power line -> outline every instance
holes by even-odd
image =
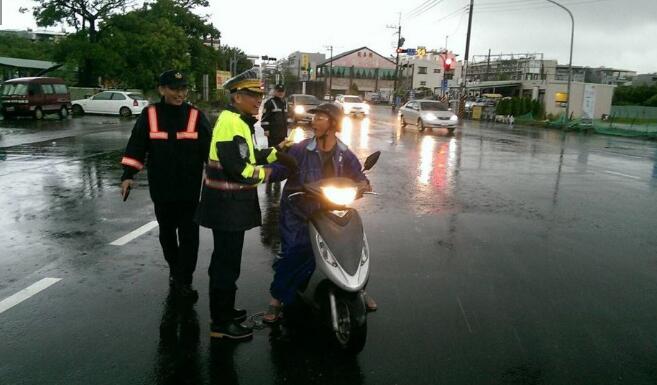
[[[413,18],[418,17],[435,7],[441,3],[442,3],[443,0],[434,0],[434,1],[423,9],[411,15],[409,15],[409,18]]]
[[[469,7],[468,6],[464,6],[459,9],[458,9],[443,17],[432,22],[436,23],[439,22],[440,22],[457,15],[457,14],[461,12],[466,13]]]
[[[408,15],[417,11],[427,5],[427,4],[432,2],[436,0],[427,0],[423,2],[423,3],[416,7],[406,13]]]

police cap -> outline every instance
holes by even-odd
[[[169,70],[162,73],[159,78],[159,86],[166,86],[173,89],[186,87],[188,85],[186,76],[181,72],[177,70]]]
[[[227,80],[223,85],[223,87],[233,93],[240,91],[245,91],[258,94],[263,94],[264,92],[261,86],[261,82],[258,71],[255,69],[250,69],[234,77]]]

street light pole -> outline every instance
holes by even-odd
[[[570,52],[568,70],[567,98],[566,105],[566,119],[562,123],[562,128],[564,127],[565,121],[569,120],[570,116],[571,87],[572,79],[572,59],[573,53],[574,31],[574,26],[575,24],[573,15],[569,9],[553,0],[545,0],[556,5],[566,11],[569,15],[571,19],[571,29]]]

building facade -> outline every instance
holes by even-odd
[[[301,81],[308,80],[312,81],[317,80],[317,76],[316,69],[318,65],[326,60],[326,55],[322,53],[313,53],[297,51],[287,56],[287,58],[283,59],[277,63],[279,67],[284,66],[295,76]]]
[[[632,86],[653,86],[657,85],[657,73],[654,73],[650,74],[640,74],[635,76],[632,81]]]
[[[395,62],[366,47],[361,47],[356,49],[342,53],[317,65],[316,69],[317,79],[323,81],[326,85],[325,89],[333,95],[354,93],[362,95],[366,92],[392,92],[394,84],[395,72]]]

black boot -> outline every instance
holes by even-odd
[[[198,292],[192,288],[191,284],[183,284],[176,282],[174,286],[174,289],[178,298],[184,301],[189,303],[194,304],[198,301]]]
[[[238,323],[241,323],[245,321],[247,317],[247,311],[243,309],[237,309],[233,308],[232,312],[233,320]]]
[[[243,341],[251,339],[253,335],[252,329],[248,327],[243,326],[237,322],[230,320],[232,321],[213,322],[211,325],[210,338],[228,339],[238,341]]]

